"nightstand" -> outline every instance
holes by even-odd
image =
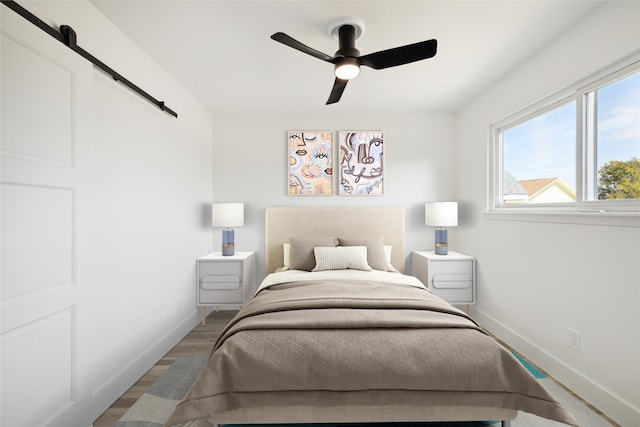
[[[197,306],[202,306],[202,324],[205,325],[206,306],[215,306],[216,311],[221,307],[236,307],[244,304],[251,299],[254,291],[255,277],[255,252],[238,252],[230,256],[224,256],[219,252],[214,252],[197,259],[196,265],[197,291]]]
[[[469,312],[469,304],[475,304],[476,294],[475,285],[475,259],[467,255],[451,251],[446,255],[439,255],[432,251],[413,251],[412,256],[412,267],[413,275],[426,285],[432,293],[444,299],[453,305],[466,305],[466,311]]]

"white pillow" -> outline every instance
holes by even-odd
[[[385,257],[387,265],[387,270],[392,272],[396,271],[391,262],[392,245],[384,245],[384,249]]]
[[[340,246],[336,247],[314,247],[314,253],[316,262],[316,266],[312,271],[334,270],[345,269],[353,269],[371,271],[372,269],[367,262],[367,250],[366,246]]]
[[[290,266],[290,243],[284,243],[283,246],[283,255],[284,253],[283,260],[283,267],[280,271],[289,270]]]

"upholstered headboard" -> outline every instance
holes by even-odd
[[[265,243],[266,275],[283,266],[283,243],[289,243],[291,237],[337,237],[342,238],[372,236],[384,236],[384,244],[392,246],[391,262],[395,269],[404,273],[405,261],[405,234],[404,209],[400,207],[323,207],[277,207],[267,208],[265,214]]]

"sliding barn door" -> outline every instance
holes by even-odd
[[[1,426],[75,425],[72,421],[82,419],[82,398],[87,395],[85,381],[87,369],[83,355],[88,346],[87,333],[81,326],[87,307],[82,298],[85,284],[79,273],[89,240],[82,223],[86,222],[88,179],[87,172],[90,167],[90,132],[92,67],[69,49],[6,7],[0,7],[1,21],[1,259]]]

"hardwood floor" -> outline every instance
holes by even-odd
[[[203,354],[208,355],[211,351],[216,340],[224,327],[238,311],[220,311],[211,313],[207,318],[206,325],[198,325],[173,348],[155,365],[148,371],[109,408],[93,423],[93,427],[113,427],[122,416],[166,370],[175,361],[178,356],[188,354]]]

